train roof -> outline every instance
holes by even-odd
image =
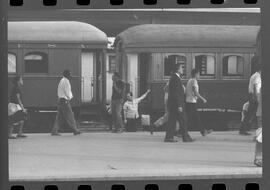
[[[213,48],[220,47],[224,48],[229,47],[254,47],[256,43],[256,37],[260,27],[258,26],[246,26],[224,25],[186,25],[152,24],[146,24],[144,25],[139,25],[129,28],[121,33],[116,37],[115,44],[116,46],[120,41],[123,48],[160,48],[173,47],[171,48],[180,47],[209,47]]]
[[[77,43],[90,44],[103,45],[107,46],[108,40],[107,36],[105,33],[94,26],[86,23],[71,21],[43,21],[37,22],[36,20],[32,22],[8,22],[8,42],[19,42],[42,43],[46,42],[63,43]]]

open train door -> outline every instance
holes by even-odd
[[[90,103],[94,101],[94,60],[94,53],[92,52],[82,52],[81,57],[81,81],[82,79],[81,86],[81,99],[82,103]]]
[[[139,56],[139,94],[141,95],[145,93],[149,87],[148,81],[149,77],[149,67],[151,60],[151,54],[149,53],[140,53]]]

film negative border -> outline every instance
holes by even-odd
[[[173,189],[181,189],[181,184],[192,184],[192,187],[186,187],[186,189],[201,190],[210,190],[214,184],[226,184],[226,189],[246,189],[251,188],[253,189],[259,186],[255,184],[260,184],[260,189],[266,190],[270,188],[269,175],[269,163],[266,161],[269,160],[269,150],[264,149],[264,158],[265,162],[263,170],[265,171],[262,179],[243,179],[231,180],[225,179],[216,180],[182,181],[178,180],[174,181],[167,181],[165,180],[159,181],[94,181],[84,182],[86,181],[78,182],[57,182],[53,181],[49,182],[15,182],[7,183],[8,176],[7,175],[7,162],[8,164],[7,155],[7,148],[6,129],[1,129],[1,166],[1,172],[2,172],[0,184],[0,189],[12,189],[12,187],[19,188],[34,190],[44,189],[48,186],[53,189],[55,184],[58,189],[92,189],[111,189],[115,188],[122,189],[124,184],[125,189],[146,189],[148,184],[154,184],[153,189],[157,189],[157,185],[160,190],[164,189],[168,190]],[[49,5],[47,8],[38,3],[34,4],[29,3],[30,1],[24,0],[22,6],[11,6],[4,0],[2,0],[0,8],[1,22],[1,43],[0,47],[1,59],[1,63],[6,61],[6,25],[7,19],[5,6],[10,10],[23,9],[44,9],[51,8]],[[263,20],[262,25],[263,31],[262,35],[264,39],[262,43],[263,49],[263,60],[269,60],[270,56],[268,51],[270,47],[268,38],[267,37],[270,33],[269,27],[267,27],[268,23],[270,3],[267,4],[267,0],[265,0],[262,5],[262,14]],[[7,121],[3,119],[6,113],[5,105],[7,100],[5,96],[1,93],[0,99],[1,119],[1,126],[7,122]],[[0,87],[2,92],[7,91],[7,85],[4,83],[7,82],[7,74],[3,71],[7,69],[2,63],[1,68],[1,83]],[[75,1],[65,4],[66,0],[57,1],[61,3],[53,7],[53,8],[60,9],[72,8],[76,9],[81,7],[72,3]],[[110,9],[112,7],[106,3],[94,3],[95,1],[91,0],[90,5],[84,5],[88,8]],[[243,1],[237,1],[238,3],[223,5],[219,7],[258,7],[258,4],[243,4]],[[175,1],[169,0],[165,3],[161,4],[157,3],[154,7],[179,8],[179,4],[175,4]],[[130,1],[124,0],[124,2],[129,2],[130,4],[124,4],[120,6],[128,6],[124,8],[150,8],[140,4],[134,4]],[[263,123],[269,123],[269,109],[265,105],[264,113],[268,114],[263,116]],[[204,4],[199,3],[190,5],[188,7],[213,7],[213,5],[208,3]],[[266,87],[264,91],[263,97],[269,96],[269,87]],[[269,75],[264,75],[263,80],[266,81],[270,81]],[[264,136],[270,134],[268,129],[264,129]],[[264,66],[264,71],[269,71],[269,65]],[[264,138],[264,144],[268,144],[269,138]],[[264,101],[268,103],[268,99],[264,97]],[[223,185],[219,187],[224,189]]]
[[[28,0],[9,0],[8,8],[11,10],[44,9],[42,10],[51,9],[103,9],[122,8],[129,9],[162,8],[204,8],[209,7],[216,8],[223,7],[221,8],[229,7],[233,7],[237,8],[242,7],[258,7],[262,0],[34,0],[36,1]]]
[[[10,190],[261,190],[262,179],[221,179],[219,180],[186,180],[180,181],[176,180],[146,181],[102,181],[84,182],[86,181],[78,182],[80,181],[73,182],[69,181],[65,182],[53,182],[55,181],[47,182],[36,182],[14,183],[10,184]]]

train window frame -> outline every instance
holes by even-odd
[[[185,71],[184,72],[182,76],[183,79],[187,79],[188,75],[187,77],[188,74],[187,71],[188,61],[188,57],[186,53],[162,53],[162,68],[163,66],[162,74],[164,79],[169,79],[171,75],[165,75],[165,57],[168,56],[166,57],[173,55],[185,57],[186,61],[185,65],[186,65]]]
[[[23,68],[24,74],[29,75],[48,75],[49,73],[49,53],[45,50],[31,50],[33,51],[28,51],[24,53],[23,58],[24,66]],[[26,60],[27,62],[26,57],[28,56],[32,56],[30,55],[38,56],[42,56],[40,57],[44,59],[44,57],[46,58],[46,71],[38,72],[30,72],[26,70]],[[45,56],[43,55],[47,55]]]
[[[243,79],[245,75],[245,56],[244,54],[234,53],[230,53],[228,54],[223,54],[221,58],[221,76],[226,79],[232,79],[230,78],[237,79]],[[224,63],[224,59],[225,57],[229,57],[230,56],[234,56],[241,57],[243,59],[242,74],[236,74],[224,75],[224,65],[223,67]]]
[[[217,76],[217,53],[212,53],[206,52],[200,53],[196,52],[198,53],[192,53],[192,63],[191,68],[194,69],[195,67],[195,59],[197,56],[201,56],[205,55],[208,56],[212,56],[214,59],[214,74],[212,75],[202,75],[200,71],[200,78],[205,79],[215,79]]]
[[[16,74],[17,72],[17,55],[15,53],[9,52],[8,53],[8,74]],[[14,56],[15,60],[15,71],[14,72],[10,72],[9,69],[9,55],[10,55]]]

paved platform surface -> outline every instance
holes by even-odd
[[[197,140],[192,143],[183,143],[181,140],[176,143],[163,143],[165,132],[158,132],[153,135],[147,132],[125,133],[120,134],[106,133],[87,133],[77,136],[70,134],[62,134],[62,136],[51,136],[48,134],[28,134],[28,138],[22,139],[9,140],[9,161],[10,180],[13,181],[57,180],[55,181],[68,180],[133,180],[170,179],[197,179],[256,178],[262,176],[262,169],[253,165],[255,142],[252,141],[253,136],[239,136],[236,130],[229,132],[214,132],[206,137],[202,137],[198,132],[190,132],[191,136]]]

